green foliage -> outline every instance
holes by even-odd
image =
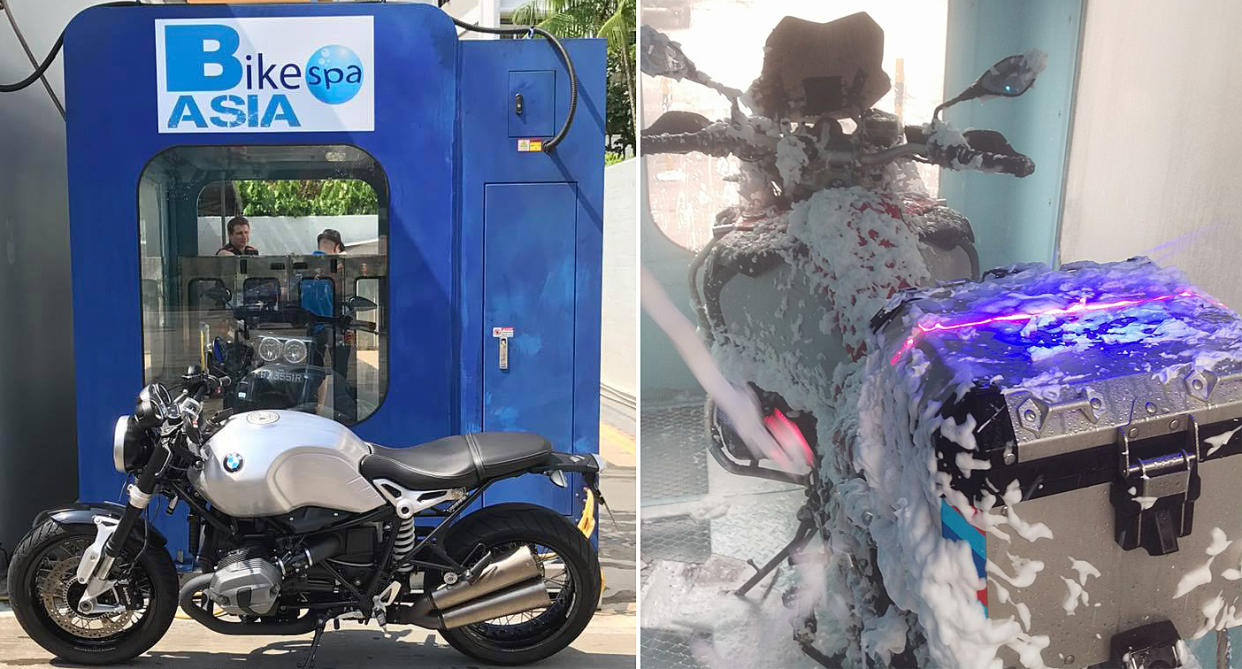
[[[611,139],[609,150],[622,153],[635,148],[635,131],[634,126],[635,108],[636,0],[530,0],[514,11],[513,20],[514,25],[536,25],[559,37],[570,38],[605,38],[608,42],[606,133]]]
[[[234,182],[243,206],[243,215],[250,216],[362,215],[378,213],[378,198],[372,187],[364,181],[356,180],[320,180],[238,181]]]
[[[605,151],[605,166],[610,166],[621,162],[629,158],[623,153],[621,153],[610,151]]]

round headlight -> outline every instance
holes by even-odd
[[[141,425],[136,417],[125,416],[118,419],[114,429],[113,459],[116,470],[122,473],[130,472],[145,464],[149,454],[150,439],[146,429]]]
[[[277,339],[270,337],[265,337],[260,341],[257,352],[260,358],[266,362],[274,362],[281,356],[281,342]]]
[[[125,461],[124,454],[126,437],[130,420],[130,416],[121,416],[117,421],[114,430],[114,441],[113,454],[114,466],[117,471],[121,473],[125,473]]]
[[[308,351],[306,344],[300,340],[289,340],[285,342],[283,356],[286,361],[291,364],[300,364],[307,359]]]

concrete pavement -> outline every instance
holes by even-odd
[[[177,619],[163,639],[150,651],[129,664],[116,666],[145,667],[175,667],[179,669],[217,669],[228,666],[250,669],[291,669],[306,659],[312,635],[289,637],[266,636],[244,637],[215,634],[192,621]],[[470,669],[485,666],[453,649],[435,633],[425,629],[391,627],[395,639],[386,638],[377,627],[344,623],[339,631],[330,630],[324,635],[316,664],[316,669],[338,669],[352,667],[412,667]],[[586,630],[570,647],[536,666],[548,668],[577,668],[619,669],[635,667],[635,616],[598,614]],[[25,635],[11,612],[1,612],[0,617],[0,667],[43,668],[75,666],[53,658]]]

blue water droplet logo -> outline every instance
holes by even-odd
[[[334,105],[344,103],[354,98],[362,87],[364,76],[362,62],[355,52],[343,45],[331,45],[318,48],[311,55],[307,62],[305,70],[305,79],[307,88],[316,98],[325,103]]]

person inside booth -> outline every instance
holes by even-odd
[[[312,255],[342,255],[346,253],[342,238],[338,231],[330,228],[326,228],[317,236],[317,249]]]
[[[247,218],[240,216],[236,216],[228,221],[227,228],[229,239],[229,243],[220,248],[215,255],[259,255],[259,250],[249,245],[250,233],[250,224]]]

